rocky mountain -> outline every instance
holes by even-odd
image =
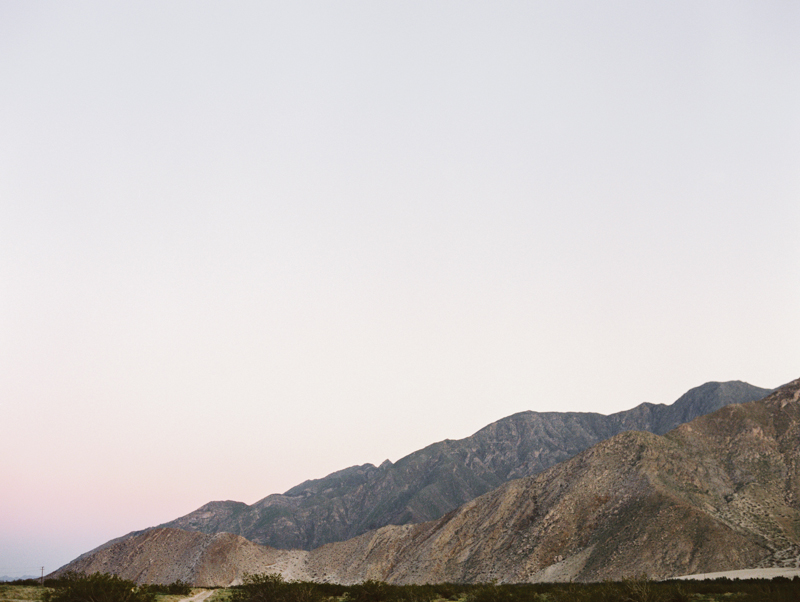
[[[256,545],[231,534],[210,535],[171,529],[154,529],[112,544],[80,558],[59,570],[108,571],[142,582],[183,579],[204,585],[226,585],[239,579],[244,572],[280,572],[287,578],[351,583],[373,578],[395,583],[452,582],[596,581],[646,573],[655,578],[800,562],[800,378],[759,401],[725,407],[661,435],[644,432],[622,432],[535,476],[513,480],[432,522],[378,528],[347,541],[328,544],[310,551],[286,551]]]
[[[371,464],[347,468],[320,479],[307,481],[282,494],[271,495],[251,505],[233,501],[210,502],[190,514],[161,525],[206,533],[228,532],[238,534],[254,542],[284,549],[312,549],[327,543],[345,540],[382,526],[418,523],[435,519],[510,480],[537,474],[618,433],[633,430],[662,434],[683,423],[728,405],[760,399],[771,391],[737,381],[707,383],[689,391],[671,405],[644,403],[632,409],[607,416],[595,413],[549,412],[522,412],[492,423],[468,438],[438,442],[392,463],[388,461],[377,467]]]
[[[386,528],[312,551],[307,562],[310,576],[347,582],[373,577],[399,583],[430,581],[520,581],[561,580],[594,581],[646,573],[655,578],[768,565],[789,557],[800,564],[800,379],[761,401],[727,407],[680,427],[663,436],[640,432],[624,432],[537,476],[516,480],[472,501],[442,519],[418,525]],[[326,552],[346,559],[341,565],[324,557]]]

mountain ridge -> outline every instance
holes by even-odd
[[[688,391],[671,405],[643,403],[631,409],[609,415],[587,412],[518,412],[488,425],[467,438],[435,442],[392,463],[387,460],[379,466],[368,464],[344,468],[319,479],[306,480],[281,494],[272,494],[250,505],[233,501],[211,501],[191,513],[160,525],[207,533],[224,532],[236,533],[256,543],[282,549],[313,549],[324,544],[348,539],[383,526],[420,523],[435,519],[510,480],[539,473],[599,442],[626,430],[643,430],[663,434],[683,422],[733,403],[742,403],[762,398],[771,391],[739,381],[705,383]]]
[[[200,585],[227,585],[241,579],[243,572],[280,572],[285,578],[348,583],[374,579],[395,583],[455,582],[598,581],[646,574],[655,579],[789,563],[800,567],[800,378],[762,400],[728,406],[680,426],[663,435],[634,431],[622,432],[537,475],[513,480],[430,522],[397,526],[389,525],[342,542],[331,543],[310,551],[282,550],[259,546],[231,533],[210,535],[169,528],[156,528],[77,560],[59,570],[108,570],[139,581],[177,576]]]

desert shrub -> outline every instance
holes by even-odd
[[[485,584],[471,590],[467,595],[466,602],[514,602],[514,597],[508,589],[501,586],[497,586],[493,584]]]
[[[644,576],[636,578],[623,580],[624,602],[665,602],[662,588],[657,583]]]
[[[348,602],[387,602],[391,600],[395,600],[397,597],[393,587],[383,582],[375,580],[368,580],[361,583],[351,586],[346,593]]]
[[[529,584],[505,584],[501,585],[491,584],[483,584],[472,588],[467,593],[466,602],[543,602],[548,599],[542,596],[541,591],[543,588],[537,585]]]
[[[344,585],[335,583],[315,583],[316,587],[324,598],[341,598],[347,591],[348,587]]]
[[[68,573],[59,580],[59,586],[52,590],[46,591],[43,596],[44,602],[154,602],[155,594],[137,587],[135,583],[117,576],[103,573],[96,573],[88,575],[76,573]]]
[[[430,585],[392,585],[384,584],[389,595],[389,600],[393,600],[397,602],[429,602],[440,597],[435,587]]]
[[[452,601],[456,601],[461,599],[465,592],[463,586],[457,586],[459,585],[445,583],[435,586],[436,597]]]
[[[259,575],[249,575],[245,577],[243,584],[232,589],[229,602],[321,602],[324,596],[316,584],[309,582],[287,582],[278,574],[263,574]]]
[[[682,584],[678,583],[664,584],[665,598],[666,602],[690,602],[691,596],[686,590]]]
[[[584,586],[570,583],[571,584],[559,584],[554,586],[548,594],[546,599],[555,602],[598,602],[601,600],[605,602],[605,598],[598,597],[595,592]]]
[[[187,583],[179,580],[169,584],[150,584],[141,586],[141,589],[154,594],[178,595],[187,596],[191,594],[191,586]]]

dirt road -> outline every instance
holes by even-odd
[[[202,590],[193,596],[181,599],[179,602],[202,602],[211,597],[216,590],[210,589],[206,590]]]

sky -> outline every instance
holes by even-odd
[[[436,440],[462,438],[503,417],[523,410],[616,412],[644,402],[671,403],[687,390],[709,381],[739,380],[774,388],[800,376],[800,5],[795,1],[493,2],[0,2],[0,576],[47,573],[112,538],[177,518],[214,499],[250,502],[351,465],[395,460]]]

